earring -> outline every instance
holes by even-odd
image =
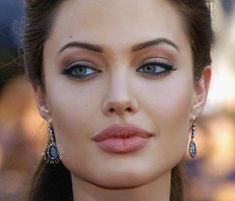
[[[47,146],[46,153],[46,157],[49,162],[52,163],[57,162],[55,163],[59,162],[60,156],[59,156],[56,144],[54,131],[53,127],[49,124],[48,123],[48,128],[49,138],[50,138],[49,142]]]
[[[194,139],[196,135],[196,125],[195,120],[192,126],[192,130],[191,133],[192,131],[191,135],[191,139],[189,147],[189,153],[191,158],[195,158],[197,153],[197,150],[196,145],[194,141]]]

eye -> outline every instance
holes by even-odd
[[[175,66],[166,63],[160,62],[150,62],[148,63],[147,63],[143,65],[139,68],[138,67],[137,72],[140,72],[146,75],[151,76],[158,76],[170,73],[172,71],[177,69],[173,67]]]
[[[87,64],[75,63],[74,63],[70,65],[61,73],[71,77],[78,79],[84,79],[89,77],[100,72],[102,71],[100,71],[95,69]]]

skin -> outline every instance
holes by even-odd
[[[183,21],[175,8],[165,0],[118,0],[114,1],[106,0],[71,0],[63,2],[59,10],[51,33],[45,44],[43,65],[45,90],[38,86],[34,86],[36,99],[41,116],[54,126],[57,143],[63,147],[64,151],[62,158],[64,165],[71,171],[74,201],[101,201],[144,201],[168,201],[170,193],[170,170],[183,159],[187,145],[192,121],[201,113],[206,101],[211,72],[209,67],[204,71],[201,80],[197,84],[193,83],[193,75],[192,54],[188,37],[184,29]],[[126,123],[138,126],[154,134],[148,144],[141,150],[125,154],[113,154],[102,151],[92,140],[96,133],[114,124],[126,124]],[[74,62],[85,63],[101,72],[83,80],[63,74],[63,70],[68,67]],[[176,70],[163,75],[149,76],[136,70],[149,61],[160,62],[173,66]],[[101,46],[104,52],[100,53],[78,47],[62,47],[73,41],[84,42]],[[138,51],[133,51],[133,46],[148,41],[157,40],[161,38],[171,41],[174,45],[163,42],[152,44]],[[158,71],[164,69],[157,66]]]

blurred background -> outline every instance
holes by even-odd
[[[213,24],[216,35],[216,42],[213,48],[212,56],[213,60],[213,77],[206,109],[198,123],[196,141],[198,149],[198,154],[195,160],[190,159],[186,155],[185,168],[186,192],[187,201],[235,201],[235,0],[215,0],[211,7],[212,11]],[[22,26],[23,12],[22,0],[0,0],[0,201],[18,201],[23,199],[30,180],[38,165],[47,141],[46,123],[39,117],[34,100],[31,86],[19,69],[18,64],[19,60],[18,52],[21,36],[20,31]]]

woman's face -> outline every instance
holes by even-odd
[[[70,0],[63,3],[60,7],[51,33],[44,47],[44,54],[43,67],[46,90],[42,91],[40,87],[36,89],[36,95],[41,115],[47,120],[51,120],[54,126],[57,143],[61,145],[64,151],[62,158],[64,165],[71,171],[72,175],[100,186],[111,187],[127,187],[145,184],[158,178],[163,175],[169,175],[171,169],[182,160],[187,144],[190,125],[193,116],[197,115],[204,105],[207,90],[205,84],[197,87],[193,83],[193,76],[192,55],[189,40],[184,30],[183,21],[175,8],[165,0],[118,0],[114,1],[106,0]],[[152,134],[145,144],[138,140],[128,141],[123,135],[111,140],[102,146],[94,140],[95,135],[104,129],[114,125],[124,126],[131,125],[143,129]],[[137,142],[138,149],[125,150],[126,146],[135,147]],[[112,151],[112,146],[116,147]]]

